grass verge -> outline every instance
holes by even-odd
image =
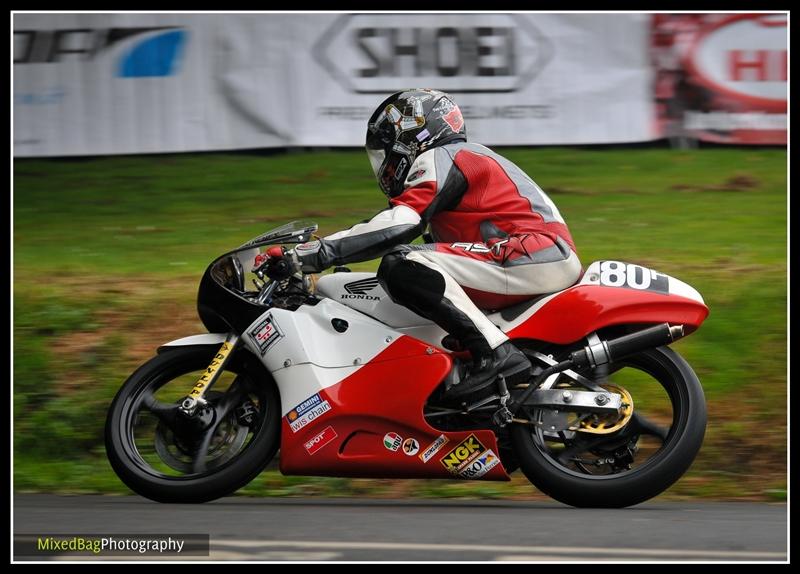
[[[341,151],[260,156],[215,154],[59,160],[16,160],[14,168],[14,474],[16,490],[126,493],[109,468],[102,449],[102,426],[106,409],[120,383],[164,341],[203,330],[193,310],[197,283],[207,263],[216,255],[261,232],[292,219],[315,219],[323,235],[344,228],[380,210],[385,205],[362,152]],[[712,313],[701,330],[675,346],[698,372],[709,401],[709,423],[706,442],[692,470],[666,495],[777,500],[786,497],[786,304],[787,188],[786,151],[773,149],[631,150],[591,150],[552,148],[500,150],[530,174],[553,199],[568,222],[584,263],[601,258],[615,258],[650,266],[689,282],[703,294]],[[532,487],[516,476],[511,485],[437,481],[379,481],[285,477],[268,470],[241,493],[271,495],[346,494],[376,496],[535,496]],[[353,265],[353,270],[375,270],[376,262]]]

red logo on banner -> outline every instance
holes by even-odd
[[[656,78],[654,84],[659,133],[671,138],[688,138],[721,143],[769,144],[785,144],[787,140],[787,104],[788,84],[787,17],[782,14],[665,14],[653,16],[652,52]]]
[[[786,46],[786,19],[772,21],[747,15],[737,15],[700,29],[688,54],[687,64],[692,80],[721,97],[730,98],[755,111],[786,112],[786,93],[788,53]]]
[[[461,111],[458,107],[456,107],[447,114],[443,116],[444,121],[449,125],[453,132],[458,132],[463,128],[464,122]]]
[[[788,76],[788,50],[742,50],[736,49],[728,51],[728,61],[729,75],[728,80],[734,82],[752,81],[771,82],[787,82]]]

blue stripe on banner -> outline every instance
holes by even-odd
[[[174,75],[178,71],[181,53],[187,34],[185,30],[174,30],[149,39],[135,46],[121,61],[118,73],[118,77],[160,77]]]

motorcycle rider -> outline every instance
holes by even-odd
[[[371,218],[350,228],[295,248],[294,254],[304,272],[319,272],[332,266],[383,257],[378,272],[379,281],[393,301],[436,323],[472,354],[473,362],[467,377],[448,391],[448,396],[461,398],[487,387],[502,374],[510,385],[528,379],[532,364],[480,310],[498,310],[539,295],[564,289],[577,281],[582,271],[569,230],[555,205],[521,169],[507,159],[479,144],[468,143],[462,112],[449,95],[432,89],[414,89],[393,94],[382,102],[367,122],[366,149],[380,187],[390,201],[388,207]],[[408,244],[428,228],[431,241],[415,245]]]

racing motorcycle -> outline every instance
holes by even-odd
[[[254,479],[280,451],[279,466],[282,474],[380,478],[432,478],[504,481],[518,468],[539,490],[564,503],[580,507],[623,507],[643,502],[663,492],[686,472],[701,447],[707,421],[703,389],[689,364],[667,345],[699,328],[709,312],[696,289],[664,273],[635,264],[609,260],[592,262],[573,286],[486,315],[532,360],[532,376],[522,384],[508,385],[501,376],[484,390],[454,401],[448,394],[463,378],[469,357],[452,345],[441,328],[391,300],[373,273],[352,272],[342,267],[318,278],[301,273],[291,262],[291,245],[309,241],[318,227],[311,222],[293,222],[263,234],[212,261],[201,279],[197,300],[198,313],[208,332],[167,342],[123,384],[109,410],[105,430],[107,455],[117,475],[133,491],[159,502],[205,502],[232,493]],[[270,246],[281,246],[287,256],[276,261],[260,252]]]

